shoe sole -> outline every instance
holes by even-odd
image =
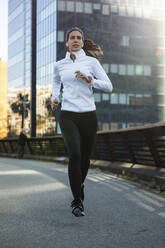
[[[77,217],[85,216],[85,213],[78,208],[74,209],[74,211],[72,213]]]

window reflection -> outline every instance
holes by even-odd
[[[83,13],[83,3],[81,2],[76,2],[76,12],[79,13]]]

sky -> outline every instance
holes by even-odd
[[[0,0],[0,58],[1,58],[3,62],[7,62],[8,58],[8,27],[8,0]]]

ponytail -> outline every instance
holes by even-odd
[[[101,60],[103,59],[103,51],[99,45],[95,44],[93,40],[87,39],[86,40],[85,38],[84,43],[83,49],[87,56],[95,57],[96,59]]]

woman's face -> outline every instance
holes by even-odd
[[[69,38],[67,42],[66,41],[66,46],[68,47],[70,52],[76,52],[80,50],[83,46],[83,39],[82,34],[78,31],[74,30],[76,31],[72,31],[69,35]]]

